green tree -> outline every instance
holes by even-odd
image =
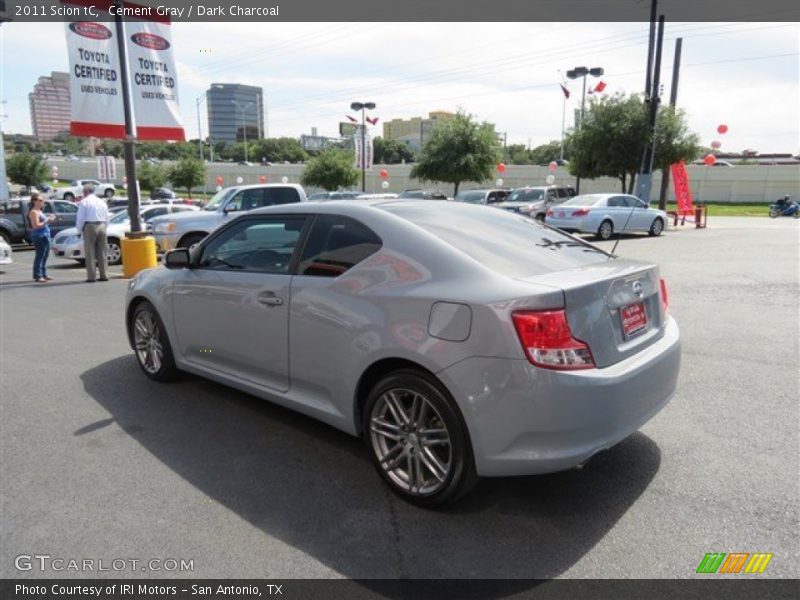
[[[192,157],[188,157],[179,160],[168,172],[168,179],[175,187],[186,189],[190,198],[192,188],[200,186],[204,182],[206,175],[206,165],[197,158]]]
[[[359,173],[354,166],[354,158],[352,153],[336,149],[326,149],[308,162],[303,172],[301,181],[304,186],[319,187],[329,191],[334,191],[343,187],[349,187],[355,185],[359,178]]]
[[[531,164],[530,152],[524,144],[509,144],[504,150],[503,155],[504,153],[503,159],[507,164],[524,165]]]
[[[571,150],[569,170],[572,175],[585,178],[606,176],[618,178],[623,192],[632,193],[635,175],[640,169],[645,145],[649,139],[645,104],[638,96],[617,95],[592,101],[587,110],[582,127],[571,134],[569,139]],[[699,152],[698,136],[688,131],[684,113],[671,107],[662,107],[657,118],[654,169],[661,169],[681,160],[690,161],[696,158]]]
[[[490,178],[501,155],[500,146],[493,128],[488,123],[479,124],[469,115],[459,111],[452,119],[446,120],[435,127],[417,158],[417,162],[412,169],[410,175],[423,181],[446,182],[454,184],[454,194],[457,194],[460,183],[466,181],[483,181]]]
[[[29,188],[37,185],[46,180],[48,173],[48,168],[44,160],[40,155],[27,152],[18,152],[8,157],[6,164],[7,177],[14,183],[25,186]]]
[[[140,185],[143,189],[152,190],[156,188],[164,186],[169,178],[169,173],[166,167],[161,164],[151,164],[147,162],[141,162],[138,167],[137,175]]]
[[[532,164],[541,165],[546,165],[553,161],[561,159],[561,144],[560,140],[554,140],[544,144],[540,145],[534,148],[530,151],[530,155]],[[569,159],[569,147],[568,140],[565,140],[564,155],[564,159]]]
[[[398,164],[404,162],[411,162],[414,158],[414,151],[406,144],[397,140],[385,139],[381,137],[376,137],[373,142],[374,152],[374,162],[377,164]]]

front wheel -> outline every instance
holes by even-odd
[[[414,370],[400,370],[385,377],[372,389],[365,405],[363,429],[365,441],[369,448],[375,467],[394,492],[407,501],[425,507],[437,507],[454,501],[469,491],[477,481],[470,440],[455,402],[436,380],[425,374]]]
[[[654,237],[660,236],[664,228],[664,224],[662,218],[656,218],[651,225],[649,231],[649,235]]]
[[[608,240],[612,237],[613,233],[613,223],[609,220],[604,220],[600,225],[596,234],[597,238],[601,240]]]
[[[770,218],[774,218],[778,217],[779,213],[777,210],[771,209],[770,208],[769,214]]]
[[[70,202],[73,202],[75,198],[74,194],[70,192],[66,192],[63,196],[63,200]]]
[[[134,313],[132,324],[134,348],[138,364],[146,376],[153,380],[162,382],[172,380],[177,377],[178,371],[175,365],[171,347],[162,321],[151,303],[144,301],[137,306]]]
[[[104,197],[107,199],[109,199],[113,197],[114,195],[114,190],[111,188],[107,188],[104,193]]]

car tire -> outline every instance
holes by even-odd
[[[146,300],[136,306],[130,325],[135,355],[140,368],[147,377],[155,381],[164,382],[174,380],[178,375],[178,370],[175,365],[174,358],[164,325],[153,305]]]
[[[659,217],[653,221],[649,230],[649,235],[655,237],[659,236],[663,233],[664,225],[664,221]]]
[[[70,192],[66,192],[63,196],[63,200],[70,202],[74,202],[75,198],[74,194]]]
[[[423,372],[411,369],[402,369],[385,376],[370,391],[364,407],[362,429],[364,439],[375,467],[383,479],[396,494],[408,502],[427,508],[439,507],[455,501],[474,487],[478,480],[469,436],[458,407],[445,388],[434,378]]]
[[[613,235],[614,231],[613,222],[607,219],[602,221],[600,225],[597,230],[596,237],[601,240],[609,240]]]
[[[176,246],[176,248],[190,248],[195,245],[201,241],[205,238],[207,234],[199,233],[192,233],[186,235],[182,238],[180,240]]]
[[[118,265],[122,263],[122,258],[121,245],[120,240],[113,238],[109,238],[107,241],[107,256],[109,265]]]
[[[114,195],[114,190],[111,188],[107,188],[103,194],[106,199],[109,199],[113,197]]]
[[[12,240],[11,236],[8,232],[4,230],[0,230],[0,238],[1,238],[9,245],[11,245],[11,240]]]
[[[535,220],[540,222],[543,223],[545,222],[546,217],[544,213],[540,213],[535,216]]]
[[[777,210],[770,210],[769,213],[769,217],[772,218],[776,218],[778,215],[779,214]]]

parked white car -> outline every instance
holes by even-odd
[[[122,257],[120,240],[130,231],[130,220],[127,210],[121,210],[111,216],[107,230],[108,264],[120,264]],[[61,231],[54,239],[51,248],[54,256],[73,259],[81,263],[85,261],[83,240],[75,227]],[[182,204],[158,204],[143,207],[140,212],[143,223],[149,226],[151,220],[160,216],[200,211],[198,207]]]
[[[244,212],[263,207],[308,201],[304,189],[298,184],[261,184],[231,187],[220,190],[200,212],[161,216],[152,221],[152,228],[158,251],[163,252],[179,247],[190,247],[197,243],[224,222]]]
[[[95,196],[109,198],[114,196],[116,190],[114,185],[109,183],[102,183],[94,179],[79,179],[71,182],[69,187],[59,188],[55,189],[55,198],[70,201],[74,201],[82,197],[83,193],[83,187],[86,183],[95,186]]]
[[[638,232],[647,233],[652,236],[659,236],[664,230],[668,221],[664,211],[653,208],[637,197],[625,194],[587,194],[574,197],[556,206],[551,207],[547,210],[546,219],[547,224],[567,232],[594,233],[598,239],[608,240],[616,233],[627,233]]]
[[[7,265],[13,263],[13,252],[10,246],[4,239],[0,238],[0,265]]]

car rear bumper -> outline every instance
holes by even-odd
[[[666,405],[675,392],[680,364],[680,338],[677,323],[669,318],[661,339],[636,355],[606,368],[567,372],[538,369],[525,360],[474,357],[461,362],[437,374],[454,395],[462,411],[470,433],[478,473],[483,476],[503,476],[536,474],[565,470],[582,464],[598,452],[614,445],[636,431]]]
[[[547,216],[545,220],[546,224],[564,231],[571,232],[583,232],[592,233],[596,230],[589,225],[591,224],[585,223],[583,219],[575,218],[569,218],[567,219]]]

